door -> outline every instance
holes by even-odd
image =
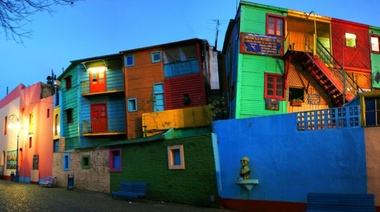
[[[93,133],[106,132],[107,132],[107,107],[106,103],[102,103],[100,104],[92,104],[91,107],[91,128]]]
[[[153,84],[153,89],[154,107],[154,111],[161,111],[165,110],[164,105],[164,90],[163,83],[157,83]]]
[[[94,68],[89,68],[90,72],[89,83],[90,81],[90,92],[101,92],[106,91],[106,68],[104,67],[92,67]]]

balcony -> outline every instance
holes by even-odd
[[[124,94],[124,86],[123,84],[119,85],[116,85],[108,86],[106,90],[102,91],[98,91],[94,92],[90,91],[89,81],[82,81],[82,91],[81,95],[84,97],[88,97],[98,95],[120,94]]]
[[[82,135],[86,137],[93,136],[109,136],[124,135],[126,134],[125,121],[124,119],[118,118],[112,119],[108,118],[102,118],[92,122],[92,124],[90,120],[83,120],[82,123]]]

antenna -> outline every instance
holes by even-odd
[[[216,23],[216,35],[215,42],[214,51],[218,50],[217,49],[218,36],[219,32],[220,21],[218,19],[214,19],[216,20],[212,20]]]

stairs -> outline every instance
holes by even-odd
[[[308,52],[302,52],[298,51],[288,50],[284,57],[286,59],[290,62],[297,62],[302,64],[310,73],[327,93],[331,98],[334,106],[342,106],[346,102],[351,101],[358,93],[361,89],[351,77],[343,72],[340,68],[341,66],[336,61],[330,53],[319,43],[317,46],[317,52],[318,56],[312,54]]]

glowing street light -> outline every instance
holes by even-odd
[[[9,117],[9,122],[8,126],[10,129],[14,129],[17,130],[17,139],[16,144],[17,142],[16,153],[16,167],[15,178],[15,182],[19,182],[19,172],[18,165],[19,145],[19,131],[21,126],[19,120],[19,119],[16,115],[12,114]]]

